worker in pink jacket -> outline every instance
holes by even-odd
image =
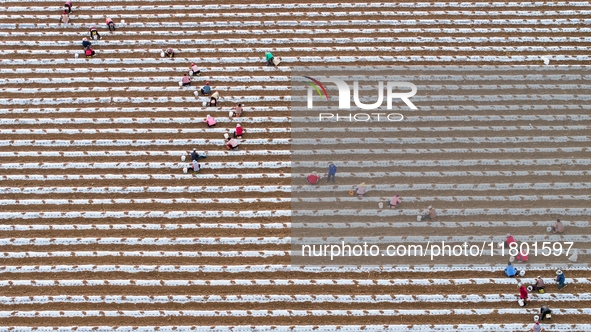
[[[366,193],[367,192],[366,185],[363,181],[360,185],[355,188],[356,190],[356,192],[359,197],[363,197]]]
[[[64,5],[64,10],[67,11],[68,14],[71,14],[73,12],[72,9],[72,1],[68,0],[67,0]]]
[[[226,149],[230,150],[234,150],[238,148],[239,144],[238,140],[231,138],[226,144]]]
[[[184,76],[182,78],[181,83],[182,81],[182,86],[187,86],[191,85],[191,81],[190,77],[186,74],[184,74]]]
[[[401,199],[399,198],[399,194],[396,194],[395,196],[390,199],[389,204],[390,208],[394,207],[395,209],[397,206],[397,204],[401,203]]]
[[[201,72],[199,68],[195,63],[191,63],[189,74],[189,75],[194,76],[200,76]]]
[[[214,118],[208,114],[205,120],[204,121],[210,128],[215,126],[216,124],[216,122]]]
[[[111,31],[115,31],[116,29],[115,25],[112,19],[110,18],[106,18],[106,24],[108,27],[110,32]]]

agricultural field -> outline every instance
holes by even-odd
[[[591,110],[588,66],[591,62],[591,2],[349,2],[231,1],[97,0],[75,1],[68,26],[59,23],[62,2],[0,0],[0,331],[500,331],[529,331],[543,303],[552,309],[552,320],[541,322],[546,331],[591,331],[591,237],[589,233],[591,218]],[[451,65],[480,70],[487,66],[537,66],[557,75],[568,69],[583,76],[569,91],[543,78],[529,82],[546,90],[525,100],[513,89],[517,83],[474,95],[499,95],[494,108],[484,96],[477,111],[467,111],[454,99],[446,100],[441,107],[399,111],[406,117],[378,134],[344,122],[331,125],[338,144],[315,142],[300,146],[296,157],[292,143],[292,70],[297,67],[359,67],[361,75],[380,65],[409,71]],[[417,260],[406,257],[383,261],[379,265],[306,263],[295,259],[294,242],[311,234],[324,241],[331,237],[385,236],[380,243],[419,244],[446,241],[453,244],[490,244],[488,254],[497,252],[509,232],[519,243],[573,243],[576,255],[529,255],[527,262],[513,263],[526,271],[524,277],[508,278],[504,272],[508,257]],[[546,293],[531,293],[531,303],[521,308],[517,283],[531,284],[537,275],[545,279]],[[330,160],[338,166],[335,183],[306,184],[310,171],[324,174]],[[96,56],[86,59],[81,42],[91,25],[96,25],[102,40],[91,40]],[[206,82],[221,95],[218,107],[205,107],[208,97],[195,94]],[[238,123],[246,130],[237,150],[226,150],[224,134],[232,135]],[[193,61],[202,70],[189,87],[178,84]],[[207,155],[198,174],[192,174],[190,153],[194,149]],[[295,213],[317,220],[300,233],[292,219]],[[437,221],[417,222],[416,216],[432,205],[437,211]],[[363,180],[369,189],[364,198],[348,192]],[[560,218],[566,229],[561,235],[545,231]],[[397,209],[389,209],[386,202],[397,192],[403,200]],[[558,290],[555,270],[563,270],[568,287]],[[266,51],[281,59],[279,66],[266,66]],[[228,116],[238,103],[246,104],[241,118]],[[310,132],[323,126],[315,121],[297,124]],[[166,47],[175,49],[174,58],[160,57]],[[203,122],[208,114],[218,121],[212,129]],[[112,17],[117,29],[110,33],[104,21]],[[456,83],[422,80],[421,86]],[[292,167],[295,159],[305,166]]]

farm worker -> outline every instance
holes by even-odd
[[[85,51],[86,58],[87,57],[93,57],[95,55],[95,51],[90,47],[88,47]]]
[[[110,18],[106,18],[106,24],[108,27],[109,31],[115,31],[116,29],[115,25],[112,19]]]
[[[194,173],[198,173],[200,170],[200,164],[198,164],[197,160],[192,160],[192,168]]]
[[[201,73],[197,65],[194,64],[196,63],[191,63],[190,70],[190,75],[196,76],[200,76]]]
[[[169,48],[163,51],[165,57],[166,56],[170,58],[173,58],[175,54],[174,50],[171,48]]]
[[[332,177],[332,182],[334,183],[337,170],[337,166],[332,162],[329,162],[328,166],[328,170],[327,183]]]
[[[240,117],[243,111],[243,104],[239,104],[235,106],[234,106],[232,114],[233,117]]]
[[[208,106],[217,106],[217,102],[220,97],[220,95],[218,91],[215,91],[211,96],[210,101]]]
[[[274,66],[274,62],[273,61],[274,57],[271,52],[266,52],[265,54],[267,65],[268,66]]]
[[[67,0],[64,5],[64,10],[67,11],[68,14],[71,14],[72,12],[72,2],[71,0]]]
[[[189,86],[191,84],[191,80],[189,76],[187,74],[183,74],[185,75],[182,77],[181,83],[182,81],[182,86]]]
[[[69,17],[68,13],[64,10],[61,16],[60,17],[60,23],[62,23],[64,25],[68,25],[69,21]]]
[[[540,309],[540,314],[541,318],[539,318],[543,321],[545,319],[552,319],[551,316],[552,311],[547,305],[543,305]]]
[[[516,242],[514,238],[511,234],[507,234],[506,237],[506,239],[504,243],[505,249],[509,249],[510,248],[510,244]]]
[[[204,121],[210,128],[216,125],[216,122],[214,118],[208,114],[205,120]]]
[[[92,25],[89,29],[90,38],[93,39],[94,39],[94,35],[98,36],[97,37],[96,39],[101,39],[101,37],[97,30],[96,26]]]
[[[366,185],[363,181],[360,185],[355,188],[356,190],[356,192],[359,197],[363,197],[367,192]]]
[[[516,257],[516,259],[520,262],[526,262],[528,259],[528,253],[524,250],[522,250]]]
[[[307,178],[307,182],[311,184],[317,184],[320,178],[320,177],[315,171],[310,174],[309,174]]]
[[[430,205],[427,209],[426,214],[422,215],[421,217],[421,221],[422,221],[428,218],[429,219],[432,221],[436,221],[436,215],[437,217],[436,210],[431,206]]]
[[[545,330],[541,328],[540,324],[539,319],[535,320],[535,322],[532,328],[530,328],[530,332],[544,332]],[[537,318],[537,317],[538,316],[534,317]]]
[[[526,288],[523,284],[519,283],[518,285],[519,289],[520,299],[523,300],[524,304],[524,306],[527,305],[527,304],[529,300],[529,294]]]
[[[237,124],[234,133],[234,138],[242,138],[243,132],[243,130],[240,124]]]
[[[206,158],[208,157],[204,154],[205,155],[201,155],[198,153],[196,148],[195,147],[191,153],[190,153],[192,161],[197,160],[201,158]]]
[[[401,203],[401,199],[399,198],[399,194],[397,193],[396,195],[389,200],[389,205],[391,209],[393,207],[396,208],[398,203]]]
[[[557,281],[558,285],[557,285],[559,290],[567,286],[565,282],[565,278],[564,274],[561,270],[557,270],[556,273],[557,275],[555,279]]]
[[[538,276],[535,281],[533,285],[532,283],[532,289],[533,291],[537,291],[540,293],[544,293],[545,284],[541,276]]]
[[[226,143],[226,147],[229,151],[231,149],[233,150],[237,148],[239,144],[237,140],[233,138],[232,138]]]
[[[207,81],[204,87],[200,89],[202,95],[209,95],[211,93],[211,89],[209,81],[208,83]]]
[[[82,41],[82,45],[84,49],[86,49],[90,47],[91,46],[91,42],[87,40],[89,39],[85,37],[84,37]]]
[[[552,228],[552,231],[554,234],[559,233],[563,233],[564,231],[564,226],[561,221],[562,220],[558,219],[557,220]]]
[[[509,277],[516,277],[519,273],[519,271],[513,266],[511,261],[509,261],[507,266],[505,269],[505,274]],[[511,258],[513,258],[512,256]]]

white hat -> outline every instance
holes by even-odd
[[[209,114],[205,117],[210,118],[211,116]]]
[[[538,322],[539,321],[539,317],[540,316],[536,315],[534,317],[534,322]]]
[[[183,173],[186,173],[184,174],[188,173],[188,168],[183,168]]]
[[[519,283],[516,285],[520,288],[522,285],[522,283]]]
[[[196,151],[196,148],[193,148],[193,151]]]
[[[317,172],[315,171],[312,172],[313,175],[317,175]]]
[[[542,279],[541,276],[537,276],[536,280],[537,279]]]
[[[432,209],[432,208],[431,204],[428,208],[428,209]]]
[[[239,124],[237,124],[236,127],[241,127],[241,125]]]
[[[524,276],[526,272],[525,269],[522,269],[519,274],[520,274],[521,278],[522,277]]]
[[[515,256],[510,256],[509,261],[510,263],[511,261],[511,263],[515,261]]]
[[[509,232],[506,236],[507,238],[511,236],[511,234]]]
[[[560,270],[557,270],[556,273],[557,275],[561,275],[564,273]]]
[[[181,156],[181,161],[183,161],[183,163],[186,159],[186,156],[182,155],[184,156]]]

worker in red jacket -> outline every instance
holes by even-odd
[[[194,76],[200,76],[201,72],[199,68],[195,63],[191,63],[190,68],[189,75]]]
[[[311,184],[317,184],[321,177],[314,171],[307,177],[307,182]]]
[[[524,302],[524,306],[527,305],[527,304],[529,300],[529,294],[525,286],[520,283],[518,285],[519,288],[520,298]]]
[[[240,124],[237,124],[234,133],[234,138],[242,138],[243,134],[243,130]]]
[[[506,239],[504,243],[504,247],[506,250],[510,249],[510,244],[516,242],[514,238],[511,234],[507,234]]]
[[[115,31],[116,29],[115,25],[112,19],[110,18],[106,18],[106,24],[108,27],[110,32],[111,31]]]
[[[92,57],[95,55],[95,52],[90,46],[85,50],[85,54],[87,58]]]

